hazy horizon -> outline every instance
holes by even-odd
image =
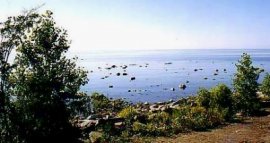
[[[267,49],[270,47],[270,15],[270,1],[258,0],[221,0],[217,1],[213,0],[170,0],[166,1],[158,0],[116,0],[112,1],[100,0],[81,1],[69,0],[64,1],[40,0],[27,0],[23,1],[17,0],[0,0],[1,4],[0,9],[0,21],[4,21],[7,16],[19,14],[23,10],[32,8],[45,3],[43,7],[39,9],[39,12],[43,12],[48,9],[54,12],[54,16],[57,24],[67,30],[71,41],[71,51],[76,52],[99,51],[116,51],[139,50],[186,49]]]

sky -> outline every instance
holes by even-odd
[[[171,49],[223,49],[232,48],[230,49],[270,48],[270,0],[79,0],[0,0],[0,21],[4,21],[7,16],[19,14],[23,10],[32,8],[42,4],[46,4],[38,11],[42,13],[46,10],[51,10],[58,25],[68,31],[69,37],[72,42],[71,47],[71,51],[111,50],[129,50],[133,49],[138,50]]]

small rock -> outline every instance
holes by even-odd
[[[127,65],[125,65],[121,67],[123,68],[121,69],[126,69],[127,67]]]
[[[113,88],[113,85],[109,85],[109,88]]]
[[[120,73],[115,74],[118,76],[120,76]]]
[[[185,84],[181,84],[180,83],[179,88],[185,90],[186,86]]]
[[[131,77],[131,80],[135,80],[136,78],[135,77]]]
[[[98,119],[102,118],[102,116],[98,114],[93,114],[89,116],[85,119],[89,120]]]
[[[144,102],[144,105],[149,105],[149,103],[148,102]]]
[[[169,90],[174,91],[175,91],[175,88],[172,88]]]
[[[123,76],[129,75],[127,73],[123,73]]]
[[[172,62],[168,62],[163,64],[168,65],[172,64]]]
[[[199,70],[198,69],[194,69],[195,72]]]

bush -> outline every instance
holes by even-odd
[[[97,112],[103,109],[108,108],[110,101],[107,97],[102,94],[97,93],[93,93],[91,96],[91,104],[92,104],[95,111]]]
[[[268,96],[270,96],[270,74],[268,73],[267,72],[264,78],[261,86],[260,87],[261,92],[265,95]]]
[[[133,119],[137,114],[138,116],[138,114],[134,107],[130,106],[126,108],[125,108],[119,112],[117,116],[122,118],[129,119]]]
[[[206,108],[210,108],[211,95],[209,91],[208,90],[204,88],[200,88],[198,92],[197,93],[197,101],[199,105]]]
[[[198,106],[194,107],[186,106],[179,109],[173,111],[172,116],[172,126],[173,124],[172,131],[176,133],[191,130],[204,130],[210,127],[216,126],[217,125],[223,122],[223,120],[219,113],[219,111],[209,108],[210,109],[203,108],[205,107]]]
[[[208,110],[218,110],[221,114],[222,112],[222,116],[225,120],[229,120],[232,118],[233,114],[233,104],[232,93],[230,89],[224,84],[220,84],[217,86],[210,89],[212,90],[208,91],[208,90],[203,88],[198,91],[197,101],[199,105],[207,109]]]
[[[132,130],[136,133],[139,133],[144,135],[147,134],[146,128],[146,124],[141,123],[137,121],[135,122],[134,122],[132,126]]]
[[[189,125],[191,129],[198,130],[204,130],[208,128],[209,126],[209,124],[207,116],[207,110],[205,108],[201,107],[192,107],[191,106],[190,111],[187,115],[187,117],[190,121],[191,124]]]
[[[233,106],[232,93],[230,89],[224,84],[221,84],[211,89],[211,108],[218,110],[219,112],[223,114],[224,119],[227,120],[231,119],[233,114]]]

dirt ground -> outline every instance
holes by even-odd
[[[166,143],[270,143],[270,108],[265,110],[267,111],[264,116],[256,117],[250,117],[246,119],[241,123],[234,123],[215,129],[203,132],[194,132],[185,134],[181,134],[177,135],[174,137],[160,137],[152,140],[149,142]]]

